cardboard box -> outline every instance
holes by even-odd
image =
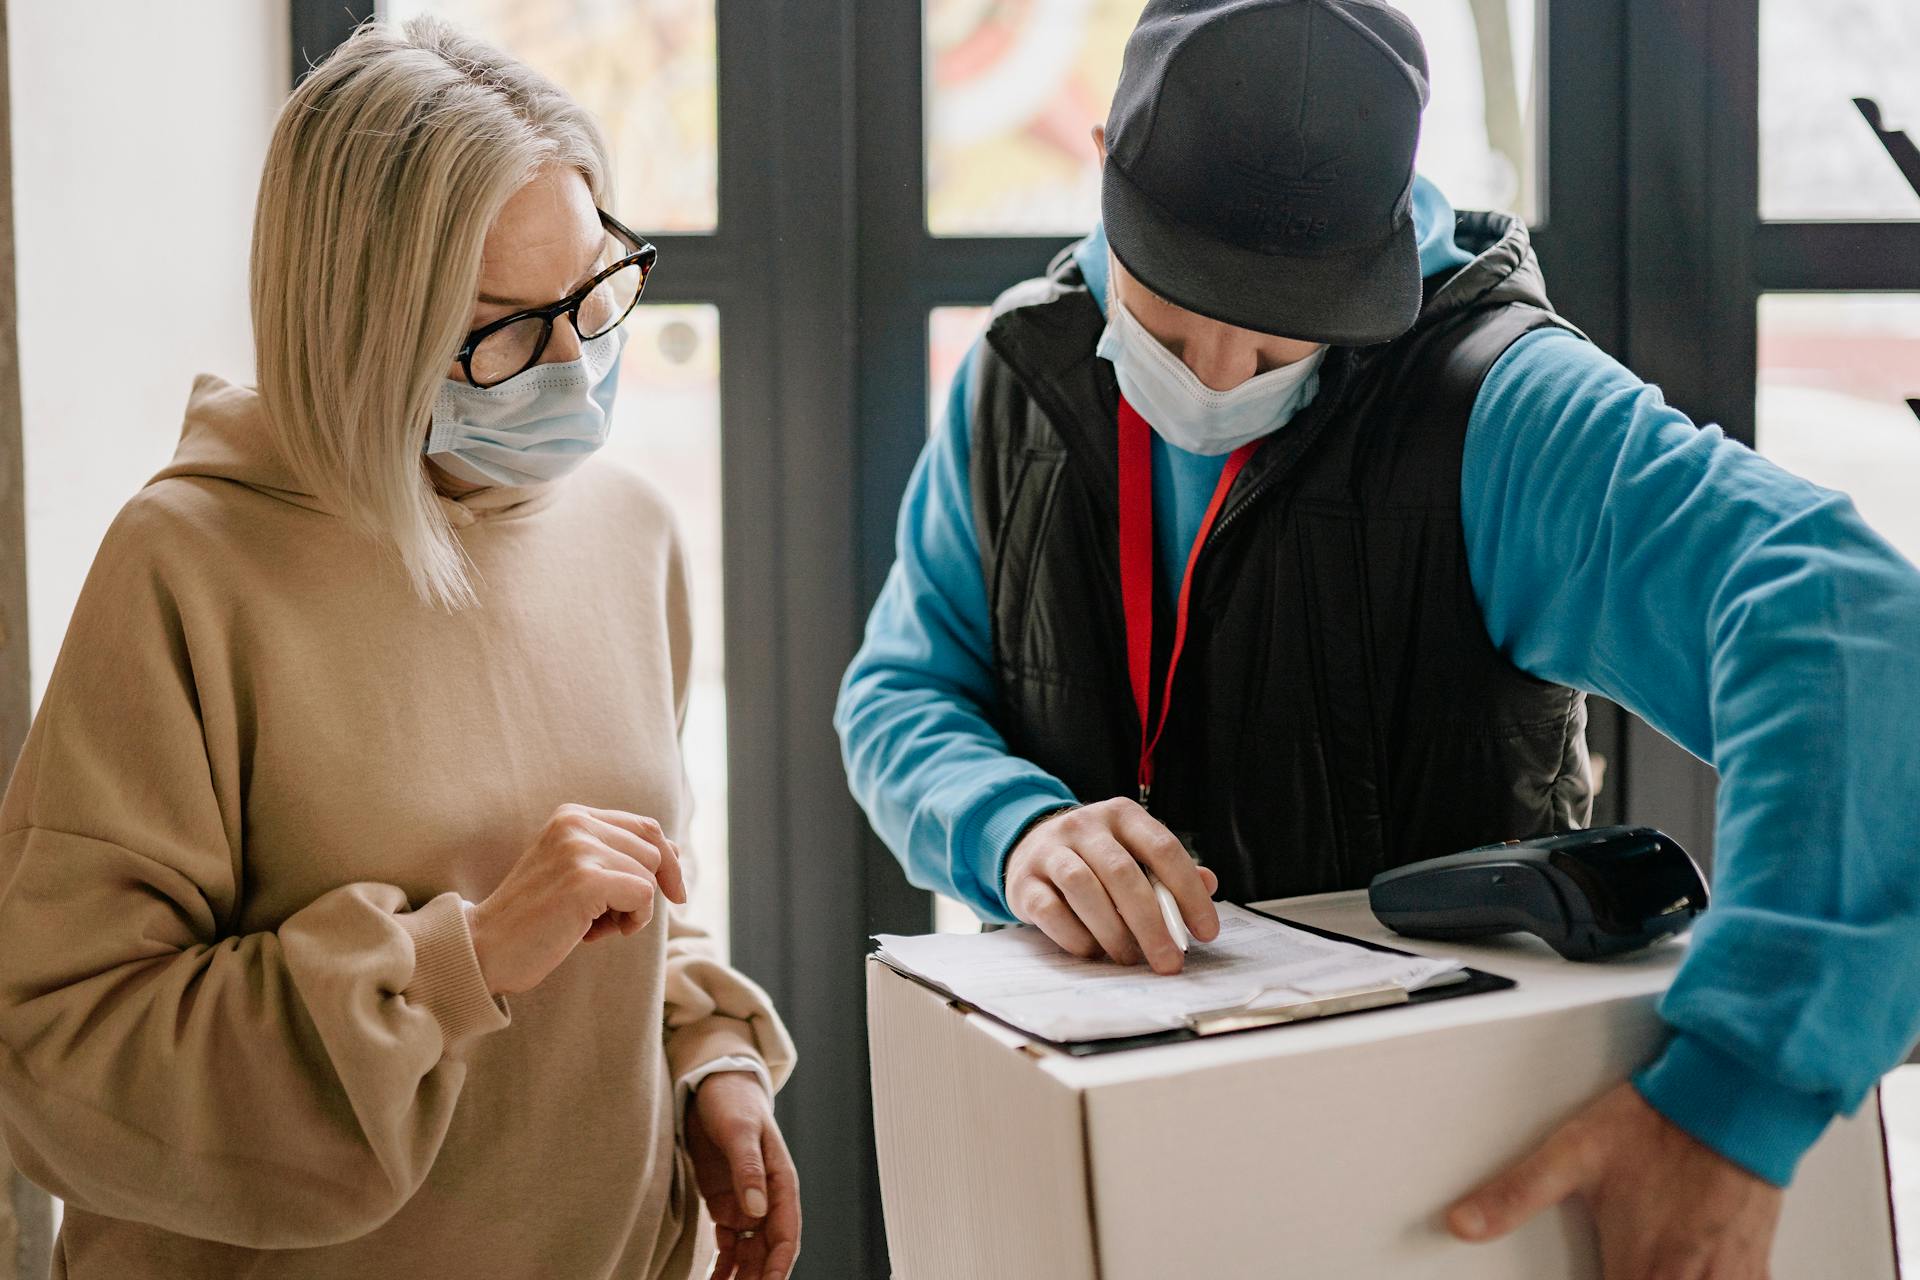
[[[1081,1059],[1044,1048],[870,959],[868,981],[876,1129],[888,1239],[895,1280],[1183,1280],[1187,1277],[1433,1278],[1471,1280],[1599,1279],[1590,1224],[1577,1206],[1551,1210],[1501,1242],[1470,1246],[1445,1235],[1439,1213],[1453,1199],[1531,1148],[1569,1115],[1650,1058],[1663,1034],[1653,1009],[1685,950],[1679,942],[1603,964],[1571,965],[1529,937],[1446,947],[1395,938],[1374,921],[1360,892],[1260,904],[1291,919],[1409,949],[1449,955],[1519,981],[1517,989]],[[1893,1280],[1896,1274],[1884,1147],[1877,1095],[1854,1117],[1836,1122],[1806,1159],[1787,1197],[1774,1256],[1774,1280]]]

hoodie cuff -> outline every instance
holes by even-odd
[[[1077,807],[1078,802],[1064,786],[1044,787],[1023,785],[992,795],[981,802],[976,820],[978,835],[980,901],[967,905],[986,908],[998,923],[1011,923],[1016,919],[1008,907],[1005,894],[1005,866],[1012,850],[1036,822],[1061,810]]]
[[[1655,1110],[1709,1148],[1777,1187],[1787,1186],[1801,1157],[1813,1145],[1837,1112],[1824,1100],[1782,1086],[1696,1036],[1677,1032],[1659,1058],[1634,1077],[1635,1087]]]
[[[488,990],[473,944],[466,905],[457,893],[441,893],[416,911],[396,917],[412,938],[415,956],[414,973],[402,993],[408,1000],[427,1009],[441,1026],[446,1054],[453,1052],[469,1038],[505,1028],[511,1019],[506,1003]]]
[[[670,1032],[664,1042],[670,1078],[679,1083],[697,1075],[709,1064],[722,1059],[745,1060],[758,1065],[766,1080],[771,1095],[778,1087],[768,1070],[751,1022],[716,1014]]]

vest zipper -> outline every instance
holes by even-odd
[[[1226,530],[1297,466],[1314,441],[1310,440],[1300,447],[1300,455],[1285,465],[1273,468],[1260,478],[1242,499],[1222,514],[1202,548],[1203,557]],[[1331,418],[1342,409],[1353,375],[1351,364],[1353,357],[1349,354],[1347,367],[1341,370],[1329,401],[1323,409],[1316,405],[1308,409],[1310,413],[1319,408],[1318,420],[1313,423],[1311,430],[1317,436]],[[1192,570],[1198,573],[1200,563],[1196,560]]]

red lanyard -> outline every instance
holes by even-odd
[[[1149,724],[1153,617],[1154,551],[1151,442],[1152,428],[1122,395],[1119,402],[1118,429],[1119,562],[1130,679],[1142,729],[1138,779],[1140,804],[1148,804],[1153,779],[1154,754],[1171,706],[1175,679],[1186,635],[1195,566],[1234,481],[1258,447],[1259,440],[1239,447],[1229,456],[1191,548],[1178,594],[1174,633],[1158,720]]]

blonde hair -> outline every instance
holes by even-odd
[[[452,609],[474,602],[469,566],[437,502],[421,456],[433,402],[467,330],[487,232],[506,200],[542,167],[558,163],[578,170],[602,206],[611,177],[606,145],[597,124],[568,94],[524,64],[435,18],[415,18],[402,27],[370,22],[348,39],[295,90],[277,119],[260,187],[252,245],[251,298],[258,385],[274,441],[303,484],[357,528],[396,552],[422,600]]]

